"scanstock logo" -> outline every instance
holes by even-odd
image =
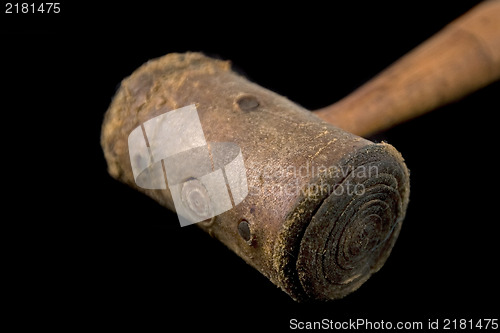
[[[245,199],[248,193],[246,172],[241,150],[237,144],[229,142],[206,142],[200,120],[195,105],[189,105],[178,109],[166,112],[147,121],[133,130],[128,137],[128,144],[131,164],[135,182],[140,187],[146,189],[167,190],[167,185],[170,190],[181,227],[206,220],[231,209]]]

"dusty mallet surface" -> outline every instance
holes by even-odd
[[[242,156],[238,171],[244,168],[243,180],[227,170],[223,174],[232,208],[197,224],[236,253],[296,300],[328,300],[342,297],[355,290],[385,263],[398,236],[408,203],[409,189],[409,174],[401,156],[393,147],[385,143],[377,144],[324,122],[307,110],[281,96],[250,82],[232,71],[228,62],[209,58],[198,53],[168,55],[148,62],[123,81],[106,114],[102,129],[102,147],[112,176],[144,193],[171,210],[175,210],[172,185],[167,181],[164,188],[149,189],[138,186],[133,172],[128,141],[131,132],[154,118],[192,104],[197,111],[205,139],[212,173],[220,169],[214,158],[219,143],[232,143],[236,148],[224,165]],[[203,180],[200,174],[190,176],[185,171],[183,180],[185,211],[190,210],[206,218],[215,194],[200,184]],[[171,169],[167,158],[160,161],[163,173]],[[186,157],[183,161],[188,171],[196,160]]]

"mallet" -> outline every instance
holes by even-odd
[[[328,300],[342,297],[355,290],[384,264],[399,234],[409,198],[409,173],[400,154],[389,144],[372,142],[361,137],[383,130],[458,98],[495,80],[500,76],[500,1],[480,4],[345,99],[327,108],[312,113],[285,98],[250,82],[232,71],[228,62],[212,59],[198,53],[172,54],[148,62],[123,81],[105,116],[101,141],[110,174],[115,178],[132,186],[185,218],[198,217],[199,226],[226,245],[296,300]],[[218,200],[214,209],[214,192],[206,184],[207,174],[221,176],[227,209]],[[197,115],[195,119],[203,131],[203,138],[197,139],[200,131],[173,119],[182,114]],[[186,142],[198,142],[189,153],[174,150]],[[171,131],[170,142],[162,142],[158,133],[167,128]],[[231,143],[238,149],[234,150],[217,143]],[[236,164],[241,174],[233,172]]]

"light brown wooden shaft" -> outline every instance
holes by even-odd
[[[500,0],[483,2],[451,23],[439,32],[339,102],[314,112],[318,117],[347,131],[362,136],[367,136],[384,130],[460,98],[495,81],[500,78]]]

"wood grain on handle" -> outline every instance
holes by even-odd
[[[438,33],[399,60],[345,98],[334,104],[314,112],[319,117],[326,121],[357,135],[366,136],[382,131],[400,123],[423,114],[447,103],[451,102],[493,82],[500,78],[500,0],[490,1],[480,4],[451,23]]]

